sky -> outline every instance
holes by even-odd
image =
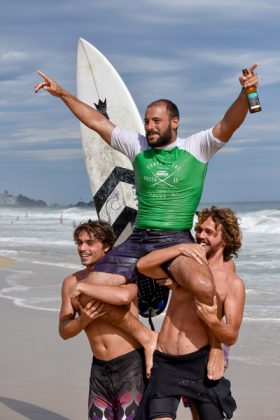
[[[240,92],[239,78],[242,69],[257,62],[260,81],[258,91],[263,111],[249,116],[223,150],[210,161],[202,201],[217,204],[221,202],[279,200],[280,159],[279,130],[280,64],[279,36],[280,6],[279,0],[176,0],[78,0],[24,0],[1,1],[0,20],[0,193],[5,190],[14,195],[20,194],[52,204],[57,203],[64,205],[92,199],[81,146],[79,123],[60,100],[44,92],[33,94],[34,85],[40,80],[35,71],[41,70],[55,79],[67,90],[76,93],[76,61],[78,38],[84,38],[102,52],[117,70],[127,86],[142,116],[148,103],[161,97],[169,98],[178,105],[181,115],[179,136],[183,137],[212,126],[219,121]]]

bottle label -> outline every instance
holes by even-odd
[[[260,108],[260,103],[259,98],[257,92],[255,92],[247,94],[248,99],[249,103],[249,106],[251,110],[258,108]]]

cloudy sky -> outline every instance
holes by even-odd
[[[51,203],[69,204],[79,200],[90,201],[91,197],[81,148],[79,124],[60,101],[45,93],[33,94],[33,86],[39,79],[35,71],[40,69],[53,77],[67,89],[76,93],[76,55],[78,38],[82,37],[98,48],[111,62],[120,74],[131,93],[142,116],[146,104],[159,97],[166,97],[178,104],[181,114],[180,137],[211,126],[219,120],[240,91],[238,77],[242,68],[258,63],[258,73],[260,77],[259,94],[263,110],[259,113],[250,115],[226,147],[210,162],[203,198],[207,202],[279,200],[280,159],[279,130],[280,62],[279,36],[280,6],[279,0],[163,0],[49,0],[45,2],[38,0],[1,0],[0,21],[0,192],[6,190],[15,195],[22,194]]]

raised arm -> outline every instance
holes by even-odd
[[[158,279],[166,277],[166,273],[161,267],[162,264],[179,256],[179,255],[183,255],[191,257],[195,259],[199,264],[207,263],[204,250],[202,246],[197,244],[179,244],[174,246],[154,251],[151,252],[138,260],[137,264],[137,268],[139,272],[149,277]]]
[[[103,115],[98,111],[81,101],[76,97],[62,88],[62,87],[57,84],[55,80],[46,75],[43,72],[39,71],[37,72],[44,80],[36,85],[34,90],[36,94],[39,90],[43,89],[52,95],[61,99],[74,115],[84,124],[91,129],[95,131],[109,144],[111,143],[111,135],[115,125],[112,123]]]
[[[60,336],[64,339],[68,339],[73,337],[77,335],[92,321],[100,316],[104,315],[103,307],[104,305],[102,303],[91,300],[84,308],[77,301],[77,308],[74,308],[71,302],[68,291],[69,291],[69,287],[73,286],[76,281],[75,276],[69,276],[64,280],[61,293],[62,301],[59,317],[59,332]],[[78,315],[79,310],[79,317]]]
[[[244,121],[247,115],[248,111],[248,103],[246,95],[242,90],[238,97],[226,112],[222,120],[216,124],[213,128],[213,135],[220,140],[224,142],[227,142]],[[258,78],[255,72],[257,65],[258,64],[254,64],[250,69],[248,75],[244,76],[243,74],[239,79],[242,87],[246,88],[254,86],[257,87],[258,85]]]

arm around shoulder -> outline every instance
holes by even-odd
[[[210,306],[196,302],[198,315],[206,324],[211,332],[217,340],[231,347],[237,341],[240,327],[242,322],[245,302],[245,289],[243,281],[233,272],[229,272],[227,281],[228,285],[226,296],[223,305],[223,309],[224,319],[220,319],[217,314],[217,298],[214,299],[214,305]]]
[[[237,341],[239,332],[243,317],[245,304],[246,296],[245,286],[243,280],[233,272],[230,273],[228,292],[224,304],[224,313],[226,321],[225,327],[226,327],[225,335],[227,338],[223,341],[225,344],[232,345]]]

